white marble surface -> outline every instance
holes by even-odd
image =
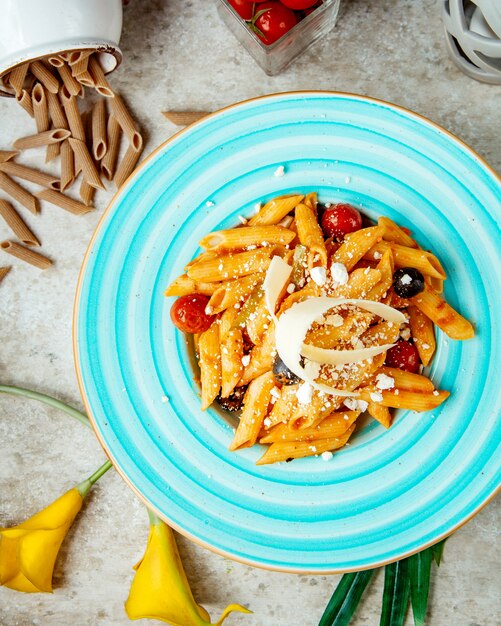
[[[499,169],[501,156],[495,128],[499,128],[499,88],[477,83],[462,75],[446,57],[437,0],[344,0],[337,28],[279,77],[267,78],[219,21],[213,3],[207,0],[134,0],[126,11],[123,38],[124,64],[112,77],[112,85],[125,95],[147,135],[146,153],[176,131],[159,113],[165,109],[215,109],[239,100],[271,92],[299,89],[331,89],[371,95],[412,108],[456,133]],[[96,212],[78,219],[46,204],[40,217],[26,217],[43,242],[44,249],[56,262],[55,268],[43,273],[14,261],[12,271],[0,288],[0,381],[48,392],[81,407],[73,365],[71,327],[73,296],[80,263],[89,239],[110,194],[101,193]],[[132,576],[131,567],[142,553],[148,531],[145,510],[118,476],[110,472],[97,486],[66,540],[55,570],[54,595],[24,595],[0,588],[0,625],[7,626],[127,625],[123,606]],[[90,432],[64,415],[33,402],[0,396],[0,526],[15,524],[39,509],[103,463],[104,454]],[[230,562],[180,538],[179,543],[196,598],[216,617],[229,601],[243,602],[255,612],[250,616],[231,616],[227,626],[315,626],[339,577],[289,575],[267,572]],[[501,570],[497,557],[499,498],[449,540],[439,575],[434,577],[429,626],[495,626],[500,623],[499,581]],[[0,100],[0,147],[7,148],[15,137],[32,132],[31,122],[12,101]],[[377,625],[382,581],[380,574],[362,603],[352,626]],[[40,163],[41,154],[34,152],[29,163]],[[5,225],[0,223],[0,238],[9,236]]]

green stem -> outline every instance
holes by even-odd
[[[80,493],[83,499],[86,496],[92,486],[98,480],[112,467],[112,463],[108,460],[99,468],[87,479],[78,484],[76,488]]]
[[[21,396],[37,400],[55,408],[62,410],[79,421],[90,428],[90,422],[85,414],[62,402],[50,396],[23,388],[14,386],[2,385],[0,383],[0,393],[4,393],[19,396]]]

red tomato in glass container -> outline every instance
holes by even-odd
[[[286,7],[280,2],[276,0],[262,3],[259,7],[256,13],[257,17],[254,21],[254,25],[258,30],[256,34],[266,45],[270,45],[279,39],[298,23],[298,19],[294,11]]]
[[[247,0],[228,0],[228,2],[232,7],[238,14],[242,19],[247,20],[251,20],[253,16],[253,3],[251,3]]]
[[[170,311],[171,320],[176,327],[183,332],[192,333],[200,333],[205,331],[211,326],[214,316],[206,313],[206,307],[210,299],[201,294],[190,294],[178,298],[173,305]]]
[[[291,9],[296,10],[301,10],[308,9],[317,3],[317,0],[280,0],[282,4]]]

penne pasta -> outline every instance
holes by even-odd
[[[142,146],[142,140],[136,123],[126,106],[121,96],[115,93],[115,96],[110,103],[112,113],[122,130],[124,134],[128,139],[130,145],[131,145],[138,151]]]
[[[281,388],[280,395],[276,400],[272,407],[272,409],[267,418],[267,423],[266,428],[271,429],[278,424],[287,422],[296,409],[298,404],[297,393],[300,384],[294,384],[292,385],[286,385]]]
[[[103,70],[95,54],[89,57],[88,66],[88,70],[92,78],[93,84],[94,82],[94,87],[99,94],[108,98],[113,98],[114,94],[106,78]]]
[[[211,327],[200,335],[198,344],[200,373],[202,389],[202,410],[206,410],[217,396],[221,387],[221,360],[219,338],[219,325],[217,320],[212,323]]]
[[[179,126],[187,126],[205,117],[211,113],[208,111],[163,111],[162,114],[172,123]]]
[[[376,419],[380,423],[387,429],[391,426],[392,419],[391,414],[388,408],[376,402],[371,402],[368,403],[367,411],[372,418]]]
[[[390,219],[383,216],[378,219],[378,225],[383,228],[383,239],[387,241],[395,243],[412,248],[418,248],[418,244],[401,228]]]
[[[97,189],[105,189],[93,160],[84,141],[72,138],[68,140],[75,157],[76,161],[82,169],[83,175],[88,184]]]
[[[200,241],[199,245],[206,250],[217,251],[244,249],[250,246],[261,246],[264,241],[266,245],[275,244],[287,245],[295,238],[295,233],[281,226],[243,226],[235,229],[217,231],[209,234]]]
[[[65,191],[73,183],[75,176],[75,171],[74,154],[68,139],[61,143],[61,171],[60,190]]]
[[[220,287],[221,283],[206,283],[194,281],[185,274],[180,276],[174,280],[164,292],[164,296],[179,296],[193,294],[197,293],[210,296]]]
[[[352,425],[360,414],[360,411],[346,411],[342,412],[334,412],[323,419],[316,425],[301,429],[292,429],[286,424],[282,423],[277,425],[260,438],[259,443],[263,444],[289,442],[292,441],[310,441],[338,437],[346,432]]]
[[[49,115],[55,128],[69,129],[68,121],[58,96],[50,92],[46,92],[46,96],[48,105]]]
[[[73,138],[85,142],[86,140],[85,130],[84,127],[75,96],[72,96],[63,85],[60,96],[69,127]]]
[[[57,158],[60,154],[61,144],[61,142],[57,142],[59,143],[49,144],[47,147],[45,161],[47,164]]]
[[[381,392],[383,399],[380,405],[392,408],[398,408],[422,412],[432,410],[444,402],[450,395],[449,391],[418,392],[396,389]],[[360,398],[366,401],[371,401],[370,391],[366,389],[362,389],[360,393]]]
[[[80,50],[75,50],[67,54],[66,60],[71,67],[73,68],[83,61],[82,60],[88,59],[95,53],[94,49],[82,49]]]
[[[87,206],[92,206],[94,196],[96,189],[89,184],[85,179],[82,179],[79,192],[80,197],[83,203]]]
[[[62,142],[70,136],[70,131],[63,129],[52,129],[38,134],[19,138],[13,143],[14,149],[23,150],[46,146],[53,143]]]
[[[60,56],[58,55],[48,56],[47,59],[48,63],[52,66],[57,68],[62,66],[63,64],[64,66],[65,60]]]
[[[273,225],[277,224],[300,203],[304,196],[300,195],[292,195],[288,196],[282,196],[271,200],[262,207],[257,214],[252,217],[248,222],[249,226],[266,225]]]
[[[106,122],[106,109],[104,100],[99,100],[94,106],[92,110],[92,151],[94,160],[98,161],[102,160],[106,153],[107,149]]]
[[[140,135],[138,135],[139,139],[135,142],[139,146],[138,150],[132,143],[127,149],[124,156],[118,166],[113,179],[116,186],[119,188],[123,185],[134,170],[142,151],[142,139]]]
[[[108,140],[107,150],[101,162],[101,170],[106,180],[112,181],[114,177],[118,154],[120,146],[121,132],[121,127],[113,114],[108,117],[107,130],[107,142]]]
[[[11,270],[11,266],[3,266],[1,267],[0,268],[0,284],[10,271]]]
[[[88,75],[90,79],[90,74],[88,71],[88,66],[90,54],[89,55],[81,56],[74,64],[70,64],[71,71],[73,76],[74,77],[81,82],[82,75]],[[91,78],[92,84],[86,85],[92,87],[94,86],[92,79]]]
[[[244,447],[249,447],[255,444],[269,407],[271,390],[276,386],[272,372],[269,371],[264,373],[250,383],[245,395],[243,408],[238,426],[233,440],[230,446],[230,450],[235,450]]]
[[[374,245],[382,239],[383,229],[380,225],[359,230],[349,234],[345,238],[345,240],[335,253],[333,257],[333,262],[343,263],[349,271],[372,249]]]
[[[434,328],[432,320],[426,315],[416,306],[408,306],[409,320],[409,324],[413,340],[419,354],[420,359],[424,366],[428,365],[433,357],[436,348],[436,344]]]
[[[50,70],[50,66],[46,65],[41,61],[35,61],[30,63],[29,68],[30,72],[38,79],[47,90],[55,94],[59,93],[60,84],[58,80]]]
[[[244,301],[258,283],[261,283],[264,279],[264,273],[257,273],[249,276],[242,277],[235,280],[226,282],[217,288],[212,294],[209,301],[208,306],[212,314],[216,314],[221,312],[226,309]]]
[[[52,265],[52,261],[43,255],[17,243],[12,241],[4,241],[0,243],[0,248],[5,252],[21,260],[39,268],[40,269],[47,269]]]
[[[81,94],[82,90],[82,86],[74,77],[69,67],[65,62],[56,68],[58,72],[63,84],[67,90],[69,94],[73,96],[77,96]]]
[[[274,325],[272,322],[266,331],[263,337],[262,343],[253,347],[250,353],[250,360],[248,365],[244,367],[244,371],[239,382],[239,386],[248,384],[253,380],[263,374],[272,370],[274,359],[276,354],[276,350],[274,340],[275,338]]]
[[[36,193],[36,197],[42,200],[44,200],[65,210],[76,215],[84,214],[94,209],[58,191],[47,189]]]
[[[231,328],[221,339],[221,368],[222,372],[221,395],[224,398],[229,396],[240,380],[243,370],[242,358],[244,354],[243,338],[242,333],[239,329]]]
[[[35,214],[39,212],[39,204],[37,198],[4,173],[0,171],[0,188],[12,198],[24,206],[30,211]]]
[[[12,151],[0,150],[0,164],[7,162],[18,156],[19,152],[17,151]]]
[[[20,93],[16,95],[16,99],[18,103],[30,116],[30,117],[34,118],[34,114],[32,100],[30,92],[26,89],[22,89]]]
[[[383,253],[382,257],[377,266],[377,270],[381,273],[381,281],[373,287],[366,293],[365,297],[370,300],[375,301],[379,301],[387,294],[391,287],[393,282],[394,262],[393,254],[392,250],[388,250]]]
[[[37,131],[39,133],[49,130],[50,123],[47,99],[44,88],[40,83],[37,83],[32,90],[32,103]]]
[[[16,96],[20,95],[22,92],[29,67],[29,63],[22,63],[14,68],[9,74],[8,81],[11,86],[14,90]]]
[[[396,267],[412,267],[417,269],[424,275],[428,275],[435,278],[442,279],[446,278],[445,272],[437,258],[429,252],[420,249],[412,248],[393,243],[383,241],[373,245],[365,254],[365,258],[371,260],[377,259],[381,255],[388,249],[392,250]]]
[[[274,249],[273,247],[267,247],[243,252],[198,262],[188,267],[187,272],[188,276],[196,281],[209,282],[218,282],[224,279],[233,279],[259,272],[265,271],[269,265]]]
[[[235,322],[238,312],[236,308],[230,308],[223,313],[219,319],[219,325],[220,341],[222,342],[226,337],[230,330],[235,329],[239,330]]]
[[[0,199],[0,215],[5,221],[19,240],[24,244],[30,246],[40,246],[40,242],[28,226],[10,203],[4,200]]]
[[[308,442],[295,442],[273,443],[256,463],[257,465],[261,465],[284,461],[288,461],[297,458],[301,458],[320,454],[338,449],[344,446],[348,441],[355,428],[354,424],[343,434],[337,437],[315,440]]]
[[[443,332],[453,339],[458,339],[463,340],[472,338],[474,335],[473,327],[470,322],[463,317],[448,304],[443,298],[426,284],[424,291],[410,299],[412,303],[426,316],[432,320]]]
[[[252,342],[256,345],[261,344],[264,336],[269,327],[271,321],[271,317],[268,309],[265,300],[261,287],[259,292],[260,296],[257,301],[253,311],[249,313],[245,322],[245,327],[247,334]]]
[[[32,182],[39,185],[53,189],[58,190],[60,189],[60,181],[56,176],[31,168],[21,164],[10,161],[4,162],[0,162],[0,171],[11,176]]]
[[[326,268],[327,264],[327,254],[323,234],[315,214],[314,210],[305,204],[299,203],[295,209],[295,222],[297,229],[300,243],[308,248],[308,267],[312,268],[314,265],[319,264]]]

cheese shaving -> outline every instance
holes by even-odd
[[[353,305],[369,311],[388,321],[399,323],[405,322],[405,316],[399,311],[383,303],[357,299],[318,297],[297,303],[281,315],[277,321],[275,337],[277,352],[284,363],[292,372],[318,390],[329,394],[347,397],[359,396],[357,392],[342,390],[316,382],[300,363],[301,355],[304,351],[304,339],[311,325],[318,317],[334,307],[342,305]],[[351,360],[341,360],[342,363],[359,361],[370,357],[374,350],[378,350],[377,355],[393,344],[386,346],[378,346],[350,351],[323,350],[321,354],[328,353],[332,363],[341,354],[340,358],[344,359],[347,352],[351,352]],[[304,354],[314,361],[311,355]]]
[[[275,307],[280,294],[288,281],[292,271],[292,267],[288,264],[279,256],[274,256],[267,271],[263,284],[264,297],[266,306],[271,316],[275,319]]]

